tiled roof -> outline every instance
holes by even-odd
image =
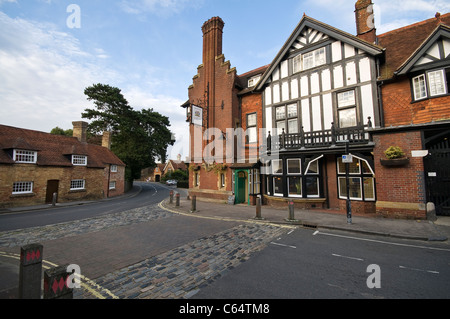
[[[394,74],[400,67],[423,43],[437,27],[440,24],[450,25],[450,13],[442,15],[436,15],[436,17],[413,24],[394,30],[385,33],[377,36],[379,45],[385,48],[385,60],[380,69],[380,74],[381,80],[392,78]]]
[[[87,167],[94,168],[103,168],[109,164],[122,166],[126,166],[112,151],[104,147],[92,144],[82,143],[76,138],[57,135],[53,135],[49,133],[25,129],[2,125],[0,125],[0,164],[14,164],[12,157],[12,150],[16,149],[38,151],[37,166],[64,166],[68,167],[72,166],[70,155],[86,155],[88,158]]]

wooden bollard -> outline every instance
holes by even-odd
[[[263,220],[263,219],[261,215],[261,199],[262,198],[258,197],[256,199],[256,215],[255,219],[258,220]]]
[[[67,265],[50,269],[45,271],[44,276],[44,299],[73,299],[73,289],[68,287],[68,279],[71,274],[67,270],[69,266]]]
[[[41,299],[41,288],[42,270],[43,250],[43,246],[40,244],[32,244],[21,247],[20,261],[19,280],[19,299]]]
[[[171,205],[173,202],[173,198],[174,192],[172,191],[170,191],[170,195],[169,202]]]
[[[175,195],[176,199],[176,207],[179,207],[180,205],[180,194],[178,193]]]

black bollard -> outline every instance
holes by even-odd
[[[32,244],[21,247],[20,261],[19,280],[19,299],[41,299],[41,288],[42,270],[43,250],[43,246],[40,244]]]
[[[44,271],[44,299],[73,299],[73,289],[69,287],[67,281],[71,274],[68,271],[68,266],[62,266],[54,268]]]
[[[192,196],[191,205],[191,213],[195,212],[196,210],[196,196],[194,196],[196,195]]]

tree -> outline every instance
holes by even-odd
[[[59,135],[66,136],[70,137],[73,136],[73,129],[69,129],[65,130],[57,126],[51,130],[50,134],[55,135]]]
[[[120,89],[102,84],[96,84],[85,89],[85,94],[88,100],[94,102],[95,109],[87,109],[82,113],[82,117],[92,120],[88,128],[91,133],[96,134],[100,134],[107,130],[112,132],[111,150],[126,164],[126,179],[131,181],[140,177],[140,173],[143,168],[150,167],[155,165],[155,158],[165,159],[168,146],[173,144],[172,135],[169,129],[170,123],[168,117],[162,115],[150,109],[144,109],[140,111],[136,111],[129,106],[128,102],[122,94]]]

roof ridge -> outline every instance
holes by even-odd
[[[439,24],[448,25],[442,21],[442,18],[450,17],[450,13],[445,13],[447,14],[439,15],[437,18],[436,16],[425,20],[420,21],[392,30],[386,32],[381,34],[377,35],[377,37],[383,37],[392,33],[401,32],[402,32],[408,29],[412,29],[417,27],[421,25],[427,24],[433,21],[434,19],[437,23],[436,24],[437,27]]]

